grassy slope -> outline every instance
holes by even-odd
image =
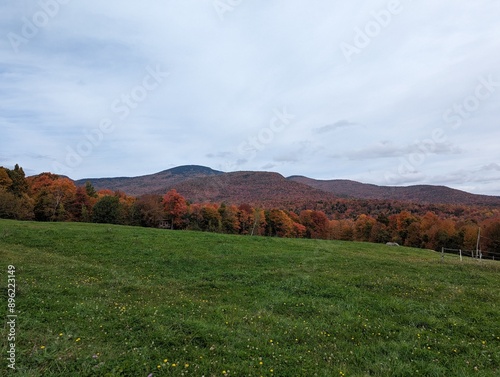
[[[0,252],[2,287],[6,287],[7,265],[14,264],[17,270],[17,306],[19,315],[17,333],[17,376],[149,376],[270,376],[494,376],[500,374],[500,262],[459,262],[450,255],[440,264],[438,253],[373,244],[231,236],[205,233],[167,231],[106,225],[25,223],[0,220]],[[6,355],[6,337],[2,335],[1,354]],[[6,370],[6,358],[2,357],[0,375]],[[5,290],[2,290],[2,307],[7,308]]]

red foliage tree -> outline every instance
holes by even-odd
[[[326,215],[322,211],[310,210],[305,210],[300,213],[300,223],[306,227],[306,237],[316,239],[328,239],[328,233],[329,221]]]

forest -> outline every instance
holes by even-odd
[[[500,258],[500,212],[498,208],[473,206],[424,204],[383,200],[339,199],[308,203],[291,203],[281,208],[246,203],[191,203],[174,189],[160,195],[129,196],[122,192],[107,190],[96,191],[90,183],[77,187],[71,179],[50,173],[27,177],[22,168],[16,165],[14,169],[0,168],[0,218],[22,220],[61,222],[90,222],[173,229],[215,232],[231,234],[372,242],[377,243],[393,242],[400,245],[437,250],[444,248],[475,250],[477,246],[478,233],[481,232],[480,247],[484,256]]]

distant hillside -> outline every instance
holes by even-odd
[[[317,180],[301,176],[293,176],[286,179],[291,181],[301,183],[323,191],[333,193],[339,197],[370,199],[393,200],[420,203],[446,204],[481,205],[492,206],[500,206],[500,197],[473,194],[443,186],[420,185],[404,187],[386,186],[379,186],[371,184],[366,184],[349,180]]]
[[[207,167],[195,165],[186,165],[177,167],[154,174],[136,177],[100,178],[91,178],[75,181],[75,184],[82,185],[89,181],[97,190],[106,189],[123,191],[129,195],[136,196],[151,193],[166,193],[169,189],[182,182],[189,179],[214,176],[224,173]]]
[[[380,186],[348,180],[317,180],[302,176],[293,176],[286,178],[277,173],[267,172],[236,172],[226,173],[202,166],[188,165],[174,168],[154,174],[136,177],[103,178],[97,179],[90,178],[76,181],[76,185],[84,185],[88,180],[98,189],[120,190],[129,195],[138,196],[145,194],[163,194],[175,187],[183,196],[194,202],[212,202],[245,203],[277,205],[308,203],[330,200],[336,198],[392,200],[428,204],[445,204],[495,206],[500,206],[500,197],[473,194],[443,186],[422,185],[403,187]]]
[[[196,202],[213,202],[244,203],[270,205],[282,205],[306,202],[315,202],[334,198],[333,194],[316,189],[307,185],[289,180],[277,173],[267,172],[247,172],[235,172],[214,176],[187,180],[176,185],[177,191],[189,200]]]

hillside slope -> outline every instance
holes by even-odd
[[[298,182],[294,182],[287,179],[278,173],[264,172],[240,172],[226,173],[221,175],[187,180],[176,185],[176,190],[189,200],[196,202],[225,202],[238,204],[243,203],[271,205],[286,205],[292,203],[297,203],[333,199],[334,195]]]
[[[405,187],[387,186],[379,186],[371,184],[366,184],[349,180],[317,180],[301,176],[292,176],[287,178],[288,180],[304,184],[317,189],[332,193],[339,197],[367,199],[393,200],[420,203],[475,205],[500,206],[500,197],[473,194],[444,186],[418,185]]]

